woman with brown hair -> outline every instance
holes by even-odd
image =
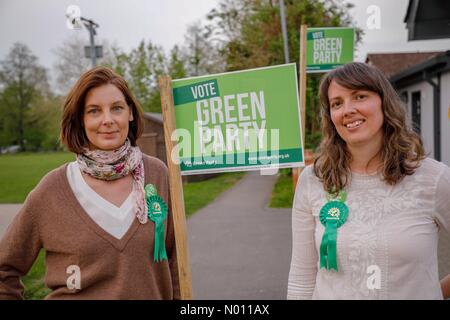
[[[450,167],[425,156],[421,140],[408,124],[405,108],[395,91],[381,71],[364,63],[350,63],[327,74],[322,80],[320,88],[322,127],[323,138],[314,164],[305,168],[300,177],[296,188],[292,216],[293,244],[291,266],[288,285],[288,299],[441,299],[449,293],[450,282],[448,277],[440,283],[438,276],[437,245],[439,228],[450,231]]]
[[[26,275],[41,249],[45,249],[46,272],[45,283],[52,291],[45,299],[180,299],[173,223],[171,214],[167,167],[160,160],[143,154],[135,143],[143,131],[143,113],[139,104],[120,75],[105,67],[97,67],[83,74],[69,93],[64,104],[61,128],[61,141],[68,149],[76,154],[76,161],[64,165],[48,173],[28,196],[23,206],[0,243],[0,299],[23,299],[23,288],[19,277]]]

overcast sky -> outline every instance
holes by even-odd
[[[207,13],[218,4],[219,0],[72,0],[0,0],[0,60],[4,58],[14,42],[21,41],[28,45],[34,54],[38,56],[40,63],[51,70],[55,60],[54,49],[74,34],[79,34],[89,42],[88,32],[84,30],[72,31],[66,25],[65,11],[69,5],[76,5],[81,9],[81,16],[95,20],[100,26],[98,36],[112,43],[116,43],[127,52],[138,45],[142,39],[150,40],[154,43],[161,45],[168,51],[173,45],[182,43],[187,26],[191,23],[204,18]],[[408,0],[348,0],[357,6],[351,11],[357,25],[365,31],[363,42],[356,53],[355,60],[363,61],[368,52],[392,52],[450,50],[450,39],[407,42],[407,31],[403,22],[406,12]],[[380,28],[371,30],[366,26],[369,15],[366,11],[370,5],[376,5],[380,10]]]
[[[355,21],[357,26],[363,29],[365,33],[356,53],[355,60],[360,61],[364,61],[367,53],[394,52],[413,52],[450,50],[450,39],[415,41],[407,42],[407,32],[406,25],[403,21],[406,15],[409,0],[348,0],[346,1],[352,3],[356,6],[351,10],[351,14]],[[369,29],[367,26],[367,21],[370,15],[366,11],[370,5],[376,5],[380,11],[380,29]]]
[[[186,28],[189,24],[203,18],[217,4],[216,0],[90,0],[0,0],[0,59],[3,59],[14,42],[21,41],[28,45],[43,65],[49,68],[53,66],[55,56],[52,50],[57,47],[63,42],[76,34],[80,35],[86,39],[86,45],[89,45],[89,34],[87,30],[71,30],[66,25],[66,11],[69,5],[76,5],[80,8],[81,16],[93,20],[101,26],[97,32],[99,38],[106,39],[111,43],[115,42],[126,51],[136,47],[142,39],[150,40],[154,43],[161,45],[168,51],[175,44],[183,42]]]

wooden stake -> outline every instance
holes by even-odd
[[[180,287],[181,299],[186,300],[192,299],[192,293],[191,274],[188,253],[187,230],[186,223],[183,190],[180,168],[179,164],[175,164],[172,158],[172,152],[174,145],[171,139],[171,135],[176,128],[175,113],[172,90],[172,79],[168,76],[163,76],[159,78],[159,82],[164,128],[164,132],[169,173],[169,178],[171,199],[176,245],[179,280]],[[177,159],[173,159],[178,161],[178,154],[176,154]]]
[[[307,38],[307,25],[303,24],[300,28],[300,40],[299,63],[299,85],[300,107],[301,116],[302,124],[302,135],[303,149],[305,146],[305,133],[306,111],[306,88],[307,84],[306,71],[306,64]],[[303,168],[293,168],[293,186],[295,191],[298,178]]]

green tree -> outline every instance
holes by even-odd
[[[18,114],[15,109],[9,107],[16,101],[12,101],[14,96],[14,90],[10,87],[6,87],[0,94],[0,147],[3,147],[19,143],[17,135],[18,130],[17,128],[18,120],[17,118]]]
[[[53,51],[57,58],[53,68],[55,72],[56,76],[57,89],[64,95],[68,92],[78,79],[82,73],[88,70],[92,67],[91,63],[91,59],[85,57],[84,47],[88,44],[86,39],[76,35],[67,39],[59,46],[55,49]],[[103,57],[96,60],[98,65],[111,65],[115,59],[115,53],[116,47],[104,39],[103,38],[100,42],[103,48]]]
[[[62,113],[63,97],[61,96],[49,95],[51,96],[39,96],[33,101],[30,108],[27,113],[27,124],[25,133],[28,149],[43,150],[52,150],[54,151],[62,149],[59,141],[60,125]]]
[[[118,73],[124,77],[126,77],[127,67],[128,69],[129,58],[127,54],[122,51],[119,47],[116,46],[112,48],[113,55],[113,59],[108,62],[107,66],[111,67],[113,69]]]
[[[184,51],[187,74],[191,76],[196,76],[221,72],[225,70],[224,62],[222,56],[217,48],[218,39],[214,37],[213,30],[207,26],[203,26],[198,22],[189,26],[185,36],[183,51]]]
[[[279,0],[222,0],[216,9],[212,10],[208,16],[210,28],[215,30],[215,37],[221,40],[217,50],[221,52],[226,62],[226,69],[230,71],[280,64],[284,63],[283,41],[281,33],[279,6]],[[348,10],[354,5],[338,0],[323,1],[319,0],[285,0],[289,50],[291,62],[299,62],[299,50],[300,26],[305,23],[309,27],[328,27],[349,26],[353,24]],[[320,131],[318,101],[318,88],[321,75],[309,74],[307,78],[306,128],[306,139],[305,144],[307,148],[313,148],[317,146],[320,140]],[[357,40],[361,39],[362,31],[357,28]]]
[[[187,73],[185,65],[185,60],[183,56],[183,54],[179,46],[175,45],[172,49],[170,53],[170,58],[168,70],[169,74],[170,75],[172,79],[178,79],[183,78],[187,76]]]
[[[131,90],[141,104],[145,111],[154,112],[161,112],[159,89],[158,88],[158,77],[164,74],[168,74],[170,67],[175,67],[175,65],[171,66],[168,61],[163,50],[160,46],[153,44],[150,40],[147,44],[143,39],[137,47],[133,49],[127,54],[118,48],[114,48],[114,58],[109,65],[125,78],[129,85]],[[179,59],[178,52],[175,58]]]
[[[136,97],[140,102],[145,110],[150,111],[149,103],[151,98],[152,81],[152,77],[149,63],[150,55],[148,52],[148,46],[144,43],[146,42],[142,41],[137,48],[132,50],[129,55],[128,61],[127,72],[128,70],[127,76],[129,77],[128,82],[132,90]]]
[[[2,120],[0,125],[3,146],[13,143],[20,145],[21,149],[25,150],[25,129],[27,121],[27,113],[34,99],[40,96],[48,96],[50,91],[47,79],[46,70],[38,64],[37,58],[25,44],[19,43],[15,43],[6,57],[6,59],[0,62],[0,88],[2,88],[1,101]]]

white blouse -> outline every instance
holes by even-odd
[[[101,227],[106,231],[118,239],[122,238],[128,230],[135,218],[133,207],[133,198],[132,191],[120,207],[118,207],[108,201],[95,192],[86,182],[82,176],[78,163],[75,161],[68,164],[66,173],[70,186],[73,191],[76,198],[87,214]]]
[[[287,299],[443,299],[439,281],[437,252],[438,240],[438,232],[440,228],[450,231],[450,167],[427,157],[413,175],[407,176],[394,186],[389,185],[381,180],[377,174],[371,175],[352,173],[350,185],[346,188],[349,213],[347,220],[337,231],[337,261],[339,271],[320,269],[320,246],[324,230],[319,218],[320,209],[327,202],[322,184],[315,175],[311,166],[306,167],[301,174],[296,189],[292,214],[293,245],[292,258],[288,284]]]

